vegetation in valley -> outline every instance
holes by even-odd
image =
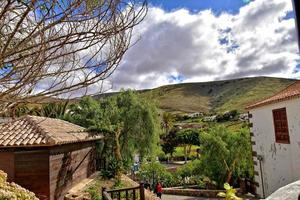
[[[198,134],[199,140],[198,138],[199,143],[198,148],[196,145],[198,157],[191,157],[193,160],[179,168],[175,174],[173,174],[173,182],[169,180],[169,176],[166,182],[176,184],[172,186],[187,185],[191,185],[195,184],[202,188],[221,188],[224,183],[228,182],[238,187],[240,179],[253,179],[253,167],[251,151],[250,136],[249,131],[247,127],[238,129],[234,131],[222,125],[215,124],[205,130],[200,130]],[[176,133],[170,132],[172,138],[176,138]],[[197,140],[195,140],[185,143],[192,145]],[[181,143],[169,143],[175,147]],[[167,141],[164,142],[168,142],[168,137],[164,137]],[[163,143],[164,146],[167,143]]]

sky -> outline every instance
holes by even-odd
[[[188,82],[199,82],[258,76],[269,76],[289,78],[300,78],[300,59],[291,0],[149,0],[149,11],[143,22],[134,28],[132,41],[137,43],[127,51],[117,69],[105,84],[112,91],[117,91],[123,88],[139,89],[154,88],[164,85]]]

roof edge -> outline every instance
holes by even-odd
[[[272,95],[261,100],[255,102],[251,104],[250,104],[244,108],[248,111],[251,110],[251,109],[260,107],[270,104],[278,103],[279,102],[290,99],[297,98],[298,95],[295,95],[288,97],[277,100],[275,100],[268,102],[263,102],[275,96],[284,91],[290,87],[294,85],[299,83],[300,81],[296,80],[296,81],[290,84],[286,87],[278,92]]]
[[[0,145],[0,150],[4,149],[17,148],[30,148],[47,147],[52,147],[65,145],[69,144],[73,144],[85,142],[89,142],[94,141],[101,140],[105,137],[102,135],[101,137],[93,138],[85,140],[76,141],[66,142],[57,143],[49,144],[44,144],[22,145],[3,146]]]

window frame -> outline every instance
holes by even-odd
[[[287,114],[286,107],[282,107],[284,108],[273,109],[272,111],[273,119],[273,123],[275,138],[276,143],[286,144],[290,144],[289,128],[288,123],[288,119]],[[286,136],[286,139],[282,139],[278,137],[283,137]],[[278,128],[279,127],[281,128]]]

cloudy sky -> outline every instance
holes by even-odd
[[[118,69],[109,79],[113,92],[123,88],[139,89],[152,88],[167,84],[171,84],[183,82],[198,82],[254,76],[267,76],[300,78],[300,57],[298,51],[296,32],[291,0],[213,0],[150,0],[148,15],[142,23],[134,29],[134,40],[140,40],[125,55]]]

